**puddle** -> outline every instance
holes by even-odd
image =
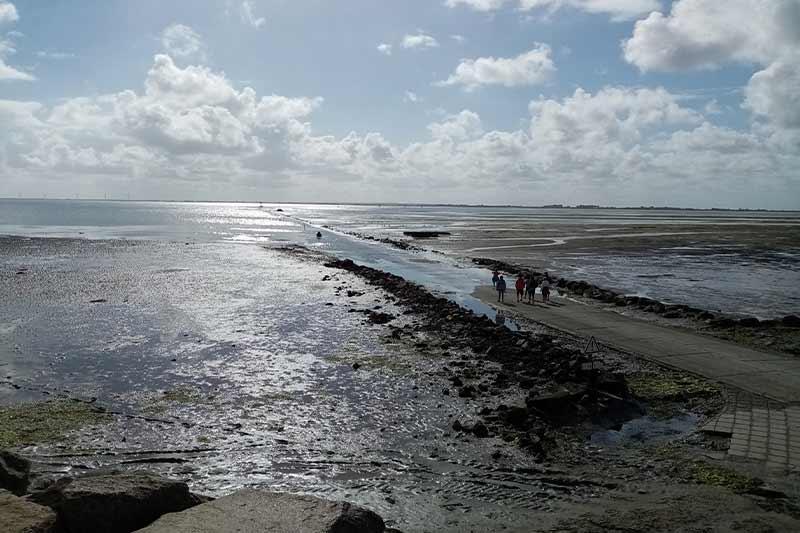
[[[685,413],[669,419],[660,419],[650,416],[645,416],[631,420],[623,424],[619,430],[606,430],[597,432],[591,435],[590,442],[595,445],[616,446],[647,441],[670,440],[688,434],[696,428],[699,418],[696,414]]]

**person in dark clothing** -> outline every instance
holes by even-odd
[[[496,286],[499,279],[499,272],[495,271],[493,271],[492,281],[493,285],[493,286],[496,290]]]
[[[532,274],[528,274],[526,281],[526,294],[529,304],[535,303],[535,298],[536,280]]]
[[[495,287],[498,293],[498,302],[504,302],[504,296],[506,289],[506,282],[503,276],[500,275]]]

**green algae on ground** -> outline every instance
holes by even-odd
[[[700,461],[695,461],[690,465],[689,472],[693,480],[701,484],[727,488],[738,493],[751,491],[764,484],[760,479],[748,477],[733,470],[721,466],[713,465]]]
[[[0,407],[0,448],[13,448],[30,445],[47,443],[62,440],[68,432],[80,429],[87,426],[110,422],[110,415],[101,409],[83,402],[68,400],[54,400],[54,401],[26,403]]]
[[[628,376],[627,379],[629,388],[636,397],[645,400],[681,401],[696,397],[708,397],[716,395],[721,392],[719,387],[705,380],[691,376],[669,372],[662,374],[644,373]]]
[[[214,399],[213,395],[204,396],[199,390],[189,387],[180,387],[175,389],[163,391],[160,395],[150,395],[144,408],[144,412],[151,414],[156,414],[166,411],[170,404],[191,405],[201,405],[211,403]]]

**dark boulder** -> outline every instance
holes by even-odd
[[[8,451],[0,450],[0,489],[5,489],[16,495],[20,496],[26,493],[30,482],[30,475],[31,463],[26,459],[18,455]]]
[[[182,512],[165,515],[149,526],[141,530],[140,533],[206,533],[237,532],[348,533],[384,533],[385,525],[381,517],[367,509],[344,502],[332,502],[312,497],[253,490],[244,490]]]
[[[742,327],[757,327],[760,325],[760,321],[756,318],[752,317],[749,317],[738,320],[738,325]]]
[[[503,411],[501,417],[504,422],[516,428],[523,428],[526,424],[528,417],[528,409],[524,407],[513,406]]]
[[[164,514],[182,511],[200,503],[203,499],[190,493],[187,484],[144,472],[89,474],[75,479],[63,478],[44,490],[31,495],[30,499],[36,503],[52,508],[58,515],[60,521],[69,533],[128,533],[146,526]]]
[[[800,318],[796,315],[788,315],[783,317],[781,321],[782,325],[789,327],[796,328],[800,328]]]
[[[474,386],[469,385],[459,388],[458,393],[459,397],[466,398],[471,398],[475,396],[476,390]]]
[[[472,428],[472,431],[475,436],[479,438],[485,438],[489,436],[489,432],[488,429],[484,423],[479,421],[480,422],[476,422]]]

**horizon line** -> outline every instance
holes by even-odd
[[[750,208],[720,207],[693,207],[644,205],[634,206],[611,206],[595,204],[578,204],[574,205],[562,204],[529,205],[519,204],[490,204],[468,203],[437,203],[415,202],[334,202],[312,201],[255,201],[233,200],[197,200],[104,198],[98,197],[94,198],[4,197],[0,196],[0,201],[4,200],[29,201],[45,200],[75,202],[83,201],[96,202],[126,202],[135,203],[139,202],[162,203],[223,203],[236,204],[309,205],[332,205],[377,206],[410,207],[456,207],[489,208],[553,209],[618,210],[630,209],[649,210],[719,211],[760,212],[788,212],[793,213],[800,212],[800,208],[794,209]]]

